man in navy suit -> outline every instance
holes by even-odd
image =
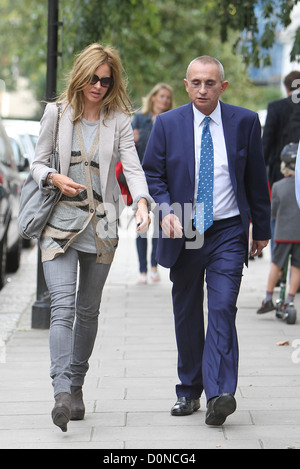
[[[270,186],[271,188],[273,184],[284,177],[280,169],[281,165],[281,160],[280,155],[282,150],[285,145],[291,142],[298,142],[300,137],[300,129],[295,135],[289,135],[288,126],[290,117],[293,111],[294,106],[297,105],[300,107],[299,98],[296,93],[298,88],[300,88],[300,71],[292,71],[285,77],[283,81],[287,96],[286,98],[280,99],[269,103],[267,111],[267,115],[262,138],[265,162],[268,170],[268,175]]]
[[[250,110],[220,102],[219,97],[227,88],[222,64],[216,59],[208,56],[202,56],[193,60],[188,67],[184,86],[192,102],[157,117],[147,147],[143,163],[150,192],[156,203],[161,228],[158,242],[157,259],[160,264],[170,269],[170,278],[173,284],[172,293],[178,354],[178,374],[180,382],[176,387],[177,401],[170,411],[172,415],[178,416],[191,414],[199,408],[201,392],[205,391],[207,401],[206,424],[211,425],[221,425],[236,408],[235,394],[238,375],[238,346],[235,319],[237,310],[236,305],[244,264],[247,264],[248,250],[249,220],[253,225],[252,256],[259,255],[270,239],[270,202],[261,142],[261,131],[258,115]],[[213,224],[202,235],[196,230],[194,220],[198,186],[203,122],[206,116],[210,117],[209,127],[213,145]],[[206,338],[203,315],[203,298],[204,275],[206,275],[208,318]]]

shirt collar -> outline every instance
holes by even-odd
[[[221,108],[219,100],[217,106],[215,109],[209,116],[218,126],[221,122]],[[193,106],[194,120],[197,126],[200,126],[204,120],[204,119],[206,116],[194,106],[194,103]]]

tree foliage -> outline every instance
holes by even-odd
[[[140,99],[157,82],[166,81],[174,88],[176,104],[180,105],[187,100],[183,82],[186,68],[190,60],[199,55],[206,54],[216,56],[223,62],[227,76],[231,84],[223,97],[235,103],[251,107],[261,107],[265,105],[263,92],[256,89],[248,78],[247,67],[250,63],[255,65],[268,64],[268,50],[273,44],[278,26],[285,27],[290,23],[291,11],[298,0],[208,0],[204,2],[187,0],[59,0],[59,12],[63,27],[59,29],[59,49],[63,52],[58,64],[58,92],[62,91],[64,84],[64,78],[74,59],[74,55],[91,42],[114,45],[119,51],[129,79],[129,91],[136,104],[140,104]],[[36,0],[1,0],[0,26],[2,49],[0,60],[0,78],[4,79],[8,87],[12,87],[18,73],[29,78],[31,87],[35,89],[38,99],[44,99],[46,70],[48,2]],[[295,44],[292,53],[295,58],[299,55],[300,33],[298,30]]]
[[[274,43],[276,32],[286,28],[290,25],[292,10],[299,0],[231,0],[218,0],[216,9],[217,17],[217,21],[220,25],[221,29],[221,37],[222,41],[227,41],[231,30],[238,31],[242,34],[234,45],[234,50],[240,50],[246,64],[252,64],[258,67],[261,63],[265,66],[270,65],[270,57],[268,52]],[[299,60],[300,54],[300,47],[299,43],[300,31],[298,27],[294,40],[294,45],[291,52],[290,60],[293,61]]]

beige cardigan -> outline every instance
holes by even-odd
[[[134,202],[133,209],[137,208],[136,203],[142,197],[147,199],[149,210],[154,208],[154,202],[149,194],[146,179],[137,154],[134,142],[130,116],[121,112],[116,112],[103,121],[103,114],[100,115],[99,156],[100,172],[100,179],[103,201],[109,223],[116,222],[125,206],[116,177],[115,170],[119,155],[122,164],[125,177]],[[31,174],[41,189],[46,193],[49,189],[43,185],[49,170],[49,159],[52,151],[57,119],[57,107],[54,102],[46,106],[41,122],[39,138],[36,146],[35,157],[31,167]],[[74,125],[72,119],[73,114],[71,106],[65,106],[62,111],[59,126],[58,143],[61,171],[63,175],[68,175],[71,153],[72,138]]]

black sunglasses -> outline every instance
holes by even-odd
[[[90,82],[91,85],[94,85],[99,81],[101,85],[101,87],[106,88],[108,88],[112,86],[113,82],[113,78],[111,77],[104,77],[100,78],[96,75],[93,75],[93,76]]]

